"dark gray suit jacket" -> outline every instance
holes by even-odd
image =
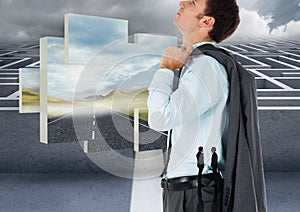
[[[258,116],[257,110],[256,87],[255,78],[237,62],[223,49],[217,48],[209,44],[199,46],[192,54],[199,54],[199,50],[204,54],[212,56],[226,68],[230,87],[229,99],[230,105],[229,126],[227,143],[224,147],[226,152],[226,162],[224,178],[224,190],[222,212],[266,212],[266,195],[261,146],[259,137]]]

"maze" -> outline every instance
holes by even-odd
[[[235,45],[222,45],[222,48],[227,50],[248,70],[252,72],[255,76],[257,84],[259,110],[300,110],[300,42],[279,40],[268,40],[259,42]],[[2,42],[0,44],[0,110],[4,111],[15,110],[19,110],[19,68],[28,67],[39,67],[39,44],[34,44],[12,43]]]
[[[7,42],[0,42],[0,111],[19,111],[19,68],[28,67],[39,67],[39,45],[35,43],[30,44]]]
[[[235,45],[226,45],[222,47],[227,50],[234,55],[234,56],[244,67],[255,75],[257,85],[259,110],[300,110],[300,42],[291,41],[273,40],[263,41],[264,42]]]

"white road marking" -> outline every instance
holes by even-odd
[[[0,57],[11,54],[17,53],[19,51],[12,51],[10,52],[5,53],[1,54],[0,53]]]
[[[295,69],[283,68],[276,68],[272,69],[268,68],[257,68],[257,70],[262,71],[260,70],[269,71],[300,71],[300,67],[299,69]]]
[[[278,52],[279,52],[290,55],[298,57],[300,57],[300,55],[288,52],[282,50],[278,50]]]
[[[31,49],[39,47],[41,45],[33,45],[35,46],[27,47],[27,49]]]
[[[17,77],[10,77],[4,78],[0,77],[0,80],[17,80],[19,78]]]
[[[52,124],[67,117],[71,115],[69,114],[66,115],[61,117],[55,120],[53,120],[53,121],[48,123],[48,125]]]
[[[134,179],[132,185],[130,212],[156,212],[163,211],[162,196],[162,190],[160,186],[160,180],[159,176],[162,171],[164,167],[162,152],[162,150],[153,151],[137,152],[136,154],[134,166]],[[147,161],[147,158],[151,158],[151,161]],[[144,176],[149,176],[148,179]],[[154,173],[148,173],[152,171]]]
[[[265,58],[267,59],[274,62],[284,65],[288,67],[294,68],[295,69],[299,69],[300,67],[295,66],[281,61],[277,60],[273,58]]]
[[[32,59],[30,58],[24,58],[22,59],[17,61],[4,65],[0,67],[0,69],[3,69],[14,65],[19,63]]]
[[[20,93],[19,91],[14,92],[16,93],[11,94],[5,98],[15,98],[19,97]]]
[[[10,98],[4,97],[0,97],[0,100],[3,101],[16,101],[20,99],[18,98]]]
[[[266,53],[268,53],[268,52],[254,47],[249,46],[249,45],[242,44],[240,45],[254,50]]]
[[[19,107],[0,107],[0,111],[19,111]]]
[[[293,88],[286,85],[274,79],[273,78],[266,75],[260,72],[253,69],[248,70],[259,76],[264,78],[266,80],[284,89],[293,89]]]
[[[243,58],[253,62],[257,64],[258,65],[263,66],[261,67],[266,67],[271,68],[271,66],[259,61],[249,57],[233,51],[224,47],[220,47],[222,48],[233,54],[237,55]],[[255,65],[248,65],[251,66],[257,66]]]
[[[296,106],[294,107],[290,106],[286,107],[279,107],[281,106],[277,107],[271,106],[266,107],[262,106],[257,108],[259,109],[257,110],[298,110],[296,111],[300,110],[300,107]]]
[[[19,76],[19,73],[2,73],[0,72],[0,75],[15,75],[15,76]],[[0,70],[1,71],[1,70]]]
[[[300,72],[282,72],[282,75],[300,75]]]
[[[27,67],[37,67],[38,64],[39,66],[40,62],[41,61],[36,61],[38,62],[35,62],[26,66]]]
[[[92,140],[95,140],[95,131],[92,131]]]
[[[293,89],[257,89],[257,91],[262,92],[300,92],[300,89],[295,89],[291,88]]]
[[[19,85],[19,83],[0,83],[0,85],[5,85],[12,86]]]
[[[84,145],[83,143],[84,149],[84,153],[88,153],[88,141],[84,141]]]
[[[258,100],[300,100],[300,97],[257,97]]]
[[[241,48],[233,45],[231,46],[229,46],[238,50],[239,50],[247,52],[247,50]]]
[[[260,45],[252,43],[250,43],[251,45],[256,46],[260,48],[265,48],[263,49],[267,48],[267,47]]]
[[[282,56],[278,56],[287,60],[288,60],[299,63],[300,61],[300,60],[295,59],[284,56],[280,55]]]

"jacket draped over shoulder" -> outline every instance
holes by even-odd
[[[212,45],[204,45],[199,47],[193,54],[197,54],[202,53],[213,57],[226,67],[230,87],[229,100],[230,109],[228,134],[227,143],[225,147],[226,155],[226,160],[224,181],[223,205],[222,212],[241,212],[263,212],[267,211],[266,206],[266,194],[263,167],[263,162],[261,146],[259,135],[259,130],[256,93],[256,87],[255,78],[237,62],[224,50],[217,48]]]

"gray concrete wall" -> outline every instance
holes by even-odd
[[[300,171],[300,110],[296,111],[259,111],[260,125],[260,130],[263,153],[265,168],[268,171]]]

